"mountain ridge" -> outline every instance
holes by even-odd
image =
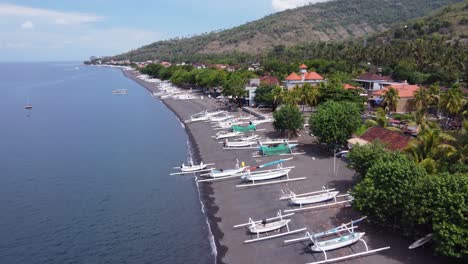
[[[166,40],[153,43],[120,55],[114,56],[114,59],[146,60],[150,59],[174,60],[195,54],[219,54],[236,52],[250,54],[250,55],[259,54],[278,45],[287,46],[315,42],[333,42],[350,40],[385,31],[390,28],[392,24],[426,15],[438,8],[455,3],[462,2],[462,0],[336,0],[328,2],[314,4],[283,11],[230,29],[187,38]]]

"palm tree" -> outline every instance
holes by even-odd
[[[273,102],[275,110],[276,108],[276,107],[283,103],[285,94],[286,93],[284,89],[280,86],[277,85],[272,91],[273,97]]]
[[[317,105],[318,103],[319,95],[320,95],[318,87],[310,87],[312,88],[308,90],[306,94],[305,100],[305,104],[312,107]]]
[[[423,87],[420,87],[414,94],[414,102],[418,111],[426,112],[430,104],[431,100],[431,95],[429,92],[429,90]]]
[[[385,93],[383,96],[383,101],[385,104],[388,111],[392,111],[395,112],[397,107],[398,101],[400,98],[398,94],[398,91],[392,87],[390,87]]]
[[[440,102],[441,106],[441,108],[445,110],[445,112],[451,115],[457,115],[460,111],[462,108],[464,103],[463,94],[461,89],[459,85],[455,85],[450,88],[444,93],[442,94]]]
[[[413,157],[415,161],[424,167],[428,173],[435,173],[437,170],[437,161],[451,156],[457,152],[456,148],[448,142],[455,142],[456,139],[452,136],[444,132],[434,123],[430,123],[418,134],[418,138],[411,140],[405,150],[408,154]]]

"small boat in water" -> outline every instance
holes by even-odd
[[[123,95],[128,94],[128,90],[126,89],[116,89],[118,90],[114,90],[112,93],[112,94],[119,95]]]
[[[27,104],[23,107],[26,109],[32,109],[32,105],[31,104]]]

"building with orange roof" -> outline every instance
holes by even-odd
[[[378,106],[383,106],[381,99],[390,88],[391,87],[397,91],[400,98],[398,101],[397,106],[396,112],[399,113],[412,112],[416,110],[414,102],[414,96],[415,92],[419,89],[419,85],[411,85],[407,83],[393,83],[380,90],[372,92],[371,96],[370,101],[373,101],[373,105]]]
[[[315,72],[308,72],[307,69],[308,67],[304,64],[303,64],[299,66],[300,73],[298,75],[296,72],[292,72],[290,75],[285,78],[284,85],[287,90],[294,88],[296,85],[301,86],[306,83],[308,83],[312,85],[316,85],[321,82],[324,82],[325,80],[321,75]]]

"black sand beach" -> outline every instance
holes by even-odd
[[[200,183],[201,194],[212,232],[215,237],[217,250],[217,263],[308,263],[325,259],[322,253],[312,253],[306,250],[308,242],[284,245],[284,240],[304,235],[303,233],[244,245],[244,240],[254,238],[243,229],[233,229],[234,225],[248,222],[249,216],[257,220],[275,216],[278,210],[291,208],[286,201],[280,201],[281,190],[287,188],[300,193],[320,190],[325,185],[345,193],[354,183],[354,172],[348,169],[344,161],[337,159],[337,172],[335,177],[333,170],[334,158],[319,145],[310,144],[312,140],[305,132],[298,140],[302,143],[300,150],[304,151],[305,155],[296,155],[292,161],[288,161],[284,166],[296,166],[289,175],[293,177],[308,177],[304,180],[283,184],[246,188],[236,188],[239,179],[210,183]],[[374,226],[370,223],[361,222],[358,229],[366,234],[364,238],[371,250],[389,245],[391,249],[367,256],[344,261],[340,263],[445,263],[442,259],[435,257],[430,249],[424,247],[410,252],[407,248],[412,241],[401,237],[398,232],[393,233]],[[185,124],[192,146],[195,157],[207,163],[215,163],[217,168],[232,168],[237,158],[250,166],[261,164],[278,159],[278,157],[252,158],[253,150],[223,150],[218,142],[210,137],[216,133],[209,123],[202,122]],[[292,218],[291,230],[306,227],[309,231],[321,232],[362,216],[348,206],[338,206],[295,214]],[[192,114],[208,109],[213,109],[222,107],[214,100],[204,97],[204,99],[184,100],[164,99],[163,102],[182,120],[188,119]],[[359,242],[350,247],[328,252],[328,258],[339,257],[364,251],[364,244]],[[158,92],[155,85],[138,79],[132,71],[122,71],[125,75],[139,83],[151,92]],[[258,127],[267,130],[256,133],[264,137],[273,137],[277,134],[273,130],[271,124],[263,124]]]

